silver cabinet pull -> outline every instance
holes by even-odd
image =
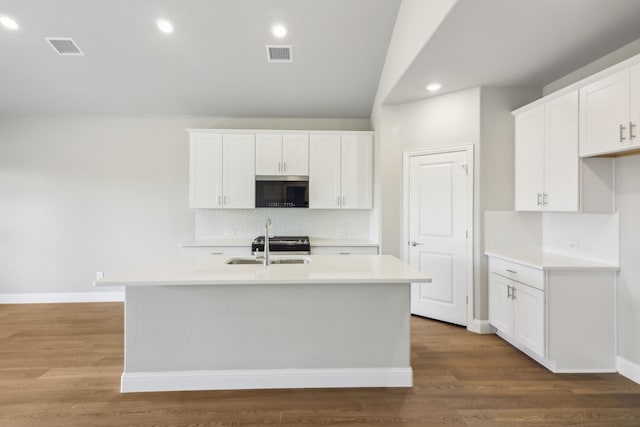
[[[626,138],[624,136],[624,132],[626,128],[623,124],[620,124],[619,127],[619,142],[623,142]]]
[[[516,288],[514,287],[512,287],[511,297],[513,300],[517,299],[516,292]]]
[[[542,202],[542,193],[537,193],[537,206],[541,206]]]
[[[511,299],[511,290],[512,288],[509,284],[507,287],[507,293],[508,299]]]
[[[226,205],[227,203],[227,198],[225,194],[223,197],[223,205]]]
[[[413,247],[420,245],[423,245],[423,243],[419,243],[414,241],[411,241],[410,244]]]
[[[517,274],[517,271],[509,269],[506,269],[506,271],[513,274]]]
[[[547,206],[548,204],[548,195],[547,193],[543,193],[543,206]]]
[[[350,252],[339,252],[339,255],[350,255]]]
[[[346,206],[346,200],[345,196],[342,196],[342,205],[343,207]]]
[[[283,172],[286,172],[287,170],[287,166],[285,161],[283,164]]]
[[[282,163],[278,162],[278,172],[281,172],[281,164]]]
[[[337,196],[336,206],[338,206],[339,208],[340,204],[340,196]]]
[[[211,255],[223,255],[223,252],[212,252]]]
[[[634,134],[634,129],[636,125],[634,123],[630,122],[629,123],[629,139],[631,140],[635,139],[637,135]]]
[[[218,199],[218,206],[221,206],[222,204],[222,198],[219,194]]]

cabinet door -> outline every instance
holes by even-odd
[[[372,209],[372,135],[343,135],[341,139],[341,199],[340,203],[342,208],[353,209]]]
[[[309,175],[309,136],[306,134],[283,134],[282,150],[283,173],[287,175],[298,175],[305,176]]]
[[[255,136],[252,134],[225,134],[223,137],[223,208],[255,208]]]
[[[638,127],[640,124],[640,64],[630,67],[630,113],[629,134],[629,138],[628,140],[630,149],[640,147],[640,128]]]
[[[255,171],[255,175],[280,175],[282,168],[282,134],[256,134],[256,140]]]
[[[515,289],[513,297],[514,305],[514,328],[516,341],[526,347],[540,356],[545,357],[545,315],[544,292],[538,289],[522,284],[518,282],[514,282]]]
[[[580,89],[580,156],[586,156],[618,151],[628,143],[629,107],[629,70],[627,69],[588,85]]]
[[[543,177],[544,147],[544,104],[516,116],[515,122],[515,211],[538,211],[542,209],[542,196],[544,184]]]
[[[544,210],[549,211],[577,212],[579,208],[579,188],[578,121],[578,92],[576,91],[545,104],[545,138],[544,161]]]
[[[513,281],[504,277],[494,273],[490,273],[489,282],[489,318],[490,324],[503,333],[509,336],[513,336],[513,305],[512,300],[508,297],[511,293],[510,287],[512,286]]]
[[[222,208],[222,134],[191,134],[190,139],[190,208]]]
[[[336,134],[310,134],[309,157],[309,207],[317,209],[335,209],[340,207],[340,164],[341,148],[340,135]]]

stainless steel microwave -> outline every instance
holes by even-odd
[[[255,207],[284,208],[309,208],[309,182],[307,176],[256,176],[255,199]]]

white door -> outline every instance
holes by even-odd
[[[545,311],[544,298],[544,292],[538,289],[522,284],[518,282],[514,282],[514,287],[512,291],[512,299],[514,303],[514,332],[516,341],[543,357],[545,356],[545,330],[544,315]]]
[[[280,175],[282,168],[282,162],[281,158],[282,148],[282,134],[256,134],[256,144],[255,148],[256,152],[255,163],[255,175]]]
[[[225,134],[223,137],[223,208],[255,208],[255,134]]]
[[[545,113],[544,106],[541,105],[516,117],[515,122],[515,211],[536,211],[542,209],[542,196],[544,184],[543,177],[544,145],[544,123]]]
[[[341,147],[341,207],[347,209],[372,209],[372,204],[372,135],[343,135]]]
[[[625,70],[590,84],[580,89],[580,155],[584,156],[603,153],[617,150],[628,144],[629,108],[629,79],[630,81],[629,70]]]
[[[544,203],[544,210],[549,211],[577,212],[579,208],[579,175],[578,134],[579,126],[578,119],[579,113],[578,92],[575,91],[545,104],[545,138],[544,181],[545,188]]]
[[[190,136],[190,208],[222,208],[222,171],[223,159],[222,134],[195,134]]]
[[[340,207],[340,149],[341,145],[340,140],[340,135],[336,134],[313,134],[310,136],[309,163],[309,207],[317,209],[335,209]]]
[[[511,291],[513,283],[510,279],[501,276],[491,272],[489,279],[489,318],[490,324],[500,331],[511,337],[513,336],[514,310],[514,306],[511,297]]]
[[[422,284],[412,284],[411,301],[412,313],[427,317],[463,325],[467,325],[467,295],[471,269],[467,236],[469,229],[469,201],[470,197],[469,154],[466,150],[413,156],[409,160],[409,254],[410,264],[431,277],[433,282]]]
[[[287,175],[294,175],[307,176],[309,173],[309,138],[307,134],[284,134],[282,141],[282,172]]]

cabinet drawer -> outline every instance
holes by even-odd
[[[181,250],[182,255],[191,256],[223,255],[244,256],[251,256],[251,247],[231,246],[190,246],[188,247],[182,247]]]
[[[378,255],[378,246],[311,246],[311,254],[314,255],[326,254],[337,255],[339,254],[344,255]]]
[[[490,273],[494,273],[528,285],[541,290],[544,290],[544,271],[509,261],[491,257],[489,260],[489,265]]]

